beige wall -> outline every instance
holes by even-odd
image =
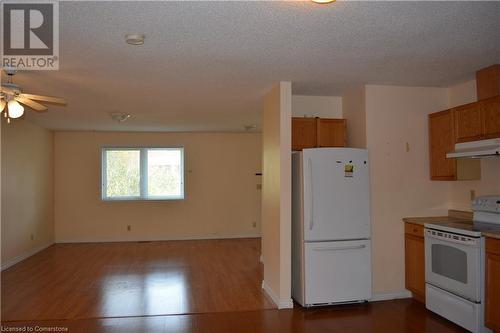
[[[266,291],[280,308],[292,307],[291,298],[291,152],[291,82],[281,82],[273,87],[265,96],[264,101],[262,142],[263,146],[263,177],[262,200],[262,251],[264,263],[264,277],[263,286]]]
[[[476,79],[474,79],[469,81],[452,86],[447,89],[448,104],[448,108],[450,108],[470,103],[477,101]]]
[[[470,190],[474,189],[477,195],[496,194],[500,193],[500,159],[482,159],[482,179],[477,181],[438,182],[429,180],[429,159],[427,114],[475,101],[475,81],[470,81],[448,88],[427,88],[368,85],[361,89],[350,91],[343,97],[343,113],[349,124],[348,130],[351,136],[350,145],[362,147],[363,136],[366,132],[366,145],[370,152],[371,164],[371,212],[373,232],[373,272],[374,294],[397,294],[404,290],[404,245],[402,216],[428,216],[446,214],[448,209],[470,209]]]
[[[474,190],[477,195],[500,194],[500,158],[494,158],[490,159],[481,159],[481,180],[477,181],[468,181],[450,182],[450,208],[462,210],[470,210],[470,191]],[[448,90],[448,107],[453,107],[477,101],[476,84],[475,79],[470,81],[450,87]]]
[[[295,117],[311,117],[334,118],[342,118],[342,97],[334,96],[314,96],[292,95],[292,115]]]
[[[342,99],[342,110],[343,116],[347,121],[347,146],[354,148],[366,148],[366,122],[365,99],[365,85],[359,87],[353,88],[345,93]]]
[[[2,214],[1,235],[1,259],[2,269],[14,263],[53,243],[54,239],[54,226],[53,167],[53,133],[47,130],[23,120],[14,121],[9,125],[2,119],[1,144],[1,195]]]
[[[406,216],[428,216],[445,214],[447,207],[448,184],[444,182],[431,182],[429,178],[428,139],[427,114],[447,108],[446,90],[442,88],[426,88],[383,86],[367,85],[366,90],[366,124],[367,146],[370,152],[371,166],[371,207],[373,250],[373,273],[374,293],[397,293],[404,290],[404,226],[401,219]],[[406,142],[409,146],[409,151],[406,150]]]
[[[260,235],[260,191],[256,188],[262,179],[254,174],[261,171],[261,133],[130,133],[108,132],[55,132],[55,139],[55,222],[56,242],[149,240],[234,237],[252,237]],[[185,147],[186,199],[181,201],[133,202],[103,202],[100,198],[101,149],[103,145],[120,146],[181,146]],[[127,231],[127,225],[131,225],[131,231]]]

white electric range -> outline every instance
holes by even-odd
[[[425,224],[425,266],[426,288],[426,308],[452,321],[470,331],[476,333],[486,333],[493,332],[484,326],[484,279],[485,243],[482,232],[500,231],[500,196],[483,196],[475,199],[472,204],[473,214],[473,221],[440,222]]]

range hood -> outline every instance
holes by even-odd
[[[488,139],[490,140],[472,141],[474,142],[459,143],[455,145],[455,151],[446,154],[446,158],[477,158],[496,157],[500,157],[500,139]]]

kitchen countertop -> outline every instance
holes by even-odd
[[[403,218],[403,222],[410,223],[419,225],[424,226],[425,223],[433,223],[435,224],[441,222],[463,222],[468,221],[472,222],[473,215],[472,212],[464,211],[453,210],[449,210],[447,216],[422,217],[407,217]]]
[[[492,231],[490,232],[482,232],[482,235],[486,237],[498,239],[500,240],[500,231]]]
[[[445,216],[435,216],[433,217],[407,217],[403,218],[403,222],[424,226],[424,224],[429,223],[439,224],[439,222],[447,222],[468,221],[465,219],[455,217]]]
[[[407,217],[403,218],[404,222],[423,226],[427,223],[439,224],[439,222],[455,222],[472,223],[472,212],[466,212],[449,210],[449,216],[418,217]],[[500,231],[491,231],[487,232],[482,232],[482,236],[498,239],[500,239]]]

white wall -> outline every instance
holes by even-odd
[[[365,93],[365,85],[353,88],[345,93],[342,99],[342,109],[343,116],[347,121],[347,146],[354,148],[366,148],[366,116]]]
[[[476,79],[474,79],[469,81],[452,86],[447,89],[448,104],[448,108],[452,108],[458,106],[463,105],[477,101]]]
[[[153,133],[109,132],[55,132],[55,139],[55,224],[56,242],[159,240],[203,238],[260,237],[260,191],[256,188],[262,179],[254,174],[261,171],[261,133]],[[101,148],[105,146],[183,146],[185,150],[185,200],[161,201],[102,202],[100,190]],[[126,230],[129,224],[132,231]]]
[[[311,117],[334,118],[342,118],[342,97],[336,96],[314,96],[292,95],[292,115],[295,117]]]
[[[373,280],[375,293],[398,293],[404,290],[404,235],[402,217],[409,216],[430,216],[446,214],[448,209],[470,210],[470,189],[476,190],[476,195],[500,194],[500,159],[482,159],[482,179],[478,181],[430,181],[429,171],[428,124],[427,114],[476,101],[476,86],[474,80],[448,88],[431,88],[370,85],[348,91],[343,98],[343,113],[348,123],[349,146],[363,147],[363,138],[370,152],[371,164],[371,181],[373,244]]]
[[[263,153],[262,222],[262,252],[264,263],[264,275],[263,288],[280,308],[292,307],[291,294],[291,153],[291,82],[279,82],[265,95],[264,102],[262,133]]]
[[[1,204],[2,208],[1,215],[2,222],[1,227],[1,266],[5,268],[49,245],[54,242],[54,206],[53,185],[54,181],[53,172],[53,136],[52,132],[21,119],[8,124],[2,118],[1,145]]]
[[[389,293],[404,291],[404,226],[401,219],[406,216],[429,216],[446,214],[448,191],[448,184],[444,182],[431,182],[429,176],[428,137],[427,114],[447,108],[446,88],[425,88],[367,85],[366,90],[366,124],[367,146],[370,152],[371,166],[371,208],[373,247],[373,280],[375,293]],[[405,148],[408,142],[409,151]]]

